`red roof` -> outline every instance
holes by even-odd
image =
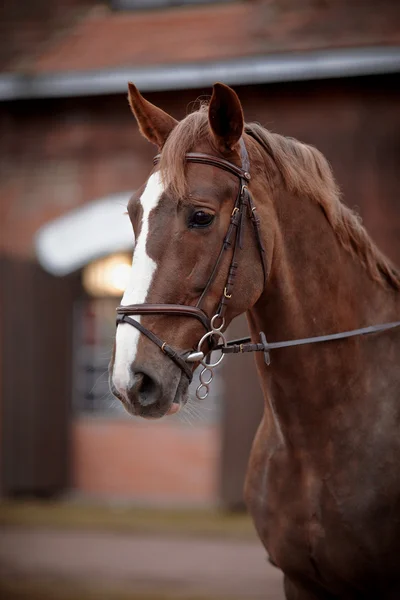
[[[339,0],[306,6],[269,0],[243,2],[151,11],[113,12],[104,5],[99,5],[85,12],[74,25],[49,39],[32,54],[9,64],[7,70],[23,70],[32,73],[109,69],[121,67],[142,67],[195,62],[224,60],[283,51],[373,45],[400,44],[400,3],[392,3],[391,10],[389,0],[381,0],[385,8],[377,10],[372,2],[370,9],[365,5],[360,9]]]

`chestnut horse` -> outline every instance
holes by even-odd
[[[240,102],[233,89],[216,83],[210,102],[180,122],[145,100],[130,83],[129,102],[143,135],[158,147],[159,159],[145,185],[129,200],[128,211],[136,238],[131,279],[123,297],[110,372],[111,389],[131,413],[152,419],[176,412],[186,403],[191,372],[201,358],[189,364],[180,349],[195,348],[208,326],[201,315],[217,315],[225,296],[224,328],[235,317],[246,312],[254,345],[263,331],[270,342],[332,334],[400,319],[400,275],[371,240],[356,215],[342,203],[329,166],[319,151],[298,141],[272,133],[257,124],[245,124]],[[264,415],[253,444],[245,486],[245,498],[259,536],[272,562],[283,571],[285,593],[288,600],[335,599],[400,599],[400,330],[393,329],[365,336],[272,350],[270,366],[266,365],[262,351],[255,356],[265,401]],[[253,220],[246,216],[241,220],[239,245],[229,240],[215,270],[222,242],[236,215],[241,193],[245,193]],[[207,154],[208,161],[187,160],[188,153]],[[137,307],[125,321],[123,308],[133,304]],[[139,308],[150,304],[160,306],[149,313]],[[243,380],[243,402],[250,403]],[[231,266],[236,251],[234,286]],[[202,297],[202,310],[194,308]]]

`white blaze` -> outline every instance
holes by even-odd
[[[149,214],[158,204],[163,192],[163,188],[159,172],[151,174],[140,200],[143,210],[143,214],[140,234],[136,242],[129,281],[121,301],[121,305],[140,304],[145,302],[150,288],[157,265],[148,255],[146,251],[147,240],[149,231]],[[131,377],[131,366],[136,357],[140,334],[139,330],[128,324],[121,324],[117,326],[115,358],[113,373],[113,383],[122,394],[129,386]],[[131,315],[132,318],[140,322],[140,315]]]

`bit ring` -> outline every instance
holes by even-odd
[[[224,335],[220,331],[216,330],[213,330],[206,333],[200,340],[198,344],[197,351],[201,353],[201,347],[204,341],[210,337],[214,336],[218,336],[218,338],[222,340],[223,346],[226,346],[226,339]],[[199,362],[204,366],[203,367],[212,369],[219,365],[222,361],[225,356],[222,352],[221,355],[215,363],[211,363],[207,364],[204,359]]]
[[[212,318],[210,324],[213,331],[218,333],[219,332],[221,331],[225,324],[225,318],[220,316],[219,314],[215,314]],[[221,325],[218,327],[215,326],[215,320],[217,319],[220,318],[221,320]]]
[[[201,384],[197,387],[196,392],[196,396],[199,400],[203,400],[206,399],[209,394],[209,387],[205,384]],[[201,395],[200,390],[203,388],[205,388],[205,394],[203,395]]]
[[[205,367],[201,372],[199,377],[201,384],[205,386],[209,386],[211,383],[213,379],[213,370],[207,367]],[[207,373],[208,370],[210,373],[209,378],[206,380],[204,380],[205,377]]]

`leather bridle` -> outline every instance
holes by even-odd
[[[219,253],[211,273],[198,301],[195,306],[168,304],[140,304],[121,306],[117,308],[117,324],[128,323],[137,329],[160,348],[186,375],[190,382],[193,378],[192,363],[201,362],[206,370],[211,371],[211,378],[205,380],[203,372],[201,387],[205,387],[207,393],[201,398],[208,396],[208,386],[212,378],[212,366],[210,362],[203,363],[205,355],[201,348],[205,341],[209,341],[208,355],[216,344],[216,340],[222,340],[225,347],[226,341],[221,331],[224,327],[226,310],[232,295],[236,273],[238,268],[238,254],[243,245],[245,215],[247,214],[252,223],[263,267],[264,282],[267,278],[267,270],[265,252],[261,237],[259,217],[248,189],[248,183],[251,178],[249,171],[249,158],[243,140],[240,141],[242,168],[224,159],[201,153],[187,153],[185,157],[186,162],[213,166],[228,172],[237,177],[239,185],[228,228]],[[166,315],[192,317],[201,322],[206,331],[199,343],[195,352],[191,351],[179,352],[129,315],[148,315],[150,314],[161,314]],[[214,316],[210,319],[201,307],[207,294],[211,287],[223,258],[229,249],[233,249],[227,277],[223,292]],[[157,155],[154,160],[155,165],[159,160],[161,155]]]
[[[238,268],[238,255],[243,246],[245,214],[251,221],[261,260],[265,284],[267,277],[266,252],[261,238],[260,221],[248,185],[251,178],[249,157],[242,138],[240,142],[242,167],[240,167],[226,160],[207,154],[191,152],[185,155],[186,162],[213,166],[235,175],[239,181],[238,191],[232,212],[229,225],[218,256],[204,290],[195,306],[175,304],[143,304],[121,305],[117,307],[117,325],[127,323],[134,327],[154,343],[178,366],[191,382],[193,377],[192,365],[199,362],[204,367],[200,374],[200,384],[196,391],[197,398],[203,399],[208,396],[210,384],[213,378],[213,370],[228,353],[263,352],[266,364],[270,364],[270,350],[274,349],[347,338],[385,330],[400,326],[400,321],[367,327],[350,331],[308,338],[280,342],[268,343],[264,333],[260,332],[260,343],[252,343],[249,337],[227,342],[222,332],[224,327],[226,310],[232,295],[236,273]],[[130,316],[160,314],[195,318],[201,323],[206,331],[197,345],[197,350],[178,351]],[[214,316],[210,319],[201,306],[214,280],[226,251],[232,248],[232,256],[224,289]],[[211,363],[211,353],[214,349],[221,351],[221,356],[215,363]],[[207,340],[208,348],[206,352],[202,351],[203,345]],[[160,155],[154,158],[154,165],[160,161]],[[205,393],[200,393],[204,387]]]

